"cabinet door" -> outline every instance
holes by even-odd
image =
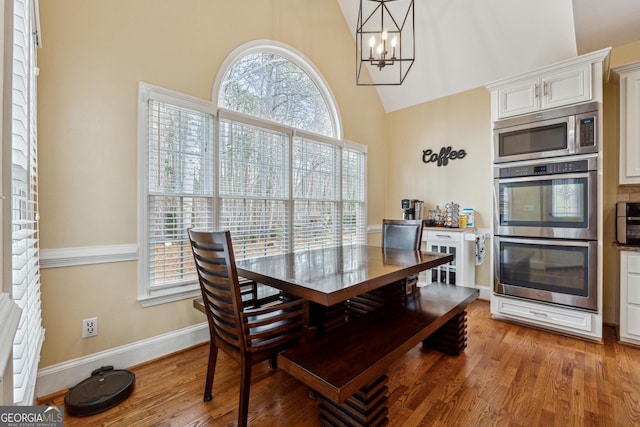
[[[622,79],[620,87],[621,92],[620,97],[620,178],[620,184],[636,184],[640,183],[640,70],[629,74]]]
[[[517,82],[510,85],[499,88],[496,93],[498,110],[497,115],[499,119],[517,115],[536,111],[540,109],[539,86],[539,78],[527,80]]]
[[[620,316],[619,320],[620,330],[620,340],[637,344],[640,344],[640,253],[629,251],[621,251],[620,266]]]
[[[558,107],[590,100],[592,96],[591,91],[591,64],[584,64],[578,67],[572,67],[568,69],[559,70],[555,72],[545,74],[541,77],[542,103],[541,108],[545,109]]]
[[[456,261],[459,251],[459,245],[454,245],[442,242],[427,242],[427,251],[438,253],[446,253],[454,255],[454,260],[448,264],[444,264],[426,271],[426,283],[443,283],[455,285],[457,284],[457,268]]]

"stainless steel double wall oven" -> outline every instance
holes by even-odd
[[[581,106],[553,111],[545,116],[529,116],[494,123],[494,293],[547,302],[587,310],[597,310],[597,171],[598,163],[596,138],[598,119],[597,105],[587,104]]]

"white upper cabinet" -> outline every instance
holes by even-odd
[[[619,184],[640,184],[640,61],[621,66],[612,70],[619,76],[620,104],[620,143]]]
[[[540,109],[540,99],[538,95],[539,91],[539,78],[515,82],[512,84],[506,85],[495,90],[497,97],[498,117],[502,118],[536,111]]]
[[[541,97],[542,103],[541,108],[545,109],[558,107],[566,105],[584,102],[592,100],[591,85],[591,64],[579,64],[579,65],[548,74],[541,77],[541,87],[543,92]]]
[[[527,73],[491,83],[486,87],[491,91],[492,101],[492,121],[528,113],[596,100],[601,101],[593,94],[601,92],[602,76],[603,62],[608,56],[610,48],[599,51],[535,70]]]

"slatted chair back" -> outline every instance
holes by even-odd
[[[277,354],[293,345],[306,336],[309,314],[307,301],[303,299],[277,300],[256,308],[252,303],[249,308],[243,302],[232,245],[230,231],[200,231],[189,229],[188,231],[200,284],[204,308],[208,320],[211,340],[204,396],[205,401],[211,400],[218,349],[222,349],[225,353],[240,364],[241,372],[240,394],[238,416],[238,426],[243,427],[247,425],[252,365],[265,360],[270,360],[270,366],[275,369]]]
[[[202,294],[210,330],[216,336],[211,338],[220,341],[217,345],[224,345],[230,350],[239,353],[243,352],[245,348],[244,337],[242,333],[242,318],[241,314],[243,306],[234,255],[231,249],[231,238],[229,232],[212,232],[189,230],[193,254],[200,282]]]

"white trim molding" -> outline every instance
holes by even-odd
[[[129,261],[135,261],[139,259],[138,250],[138,245],[134,244],[129,244],[125,245],[96,246],[53,249],[40,249],[40,268],[47,268],[64,267],[105,263]]]
[[[381,224],[377,224],[375,225],[368,225],[367,229],[367,233],[369,234],[378,233],[382,233],[382,226]]]
[[[13,342],[19,323],[22,311],[15,302],[11,299],[7,293],[0,293],[0,323],[2,327],[0,330],[0,405],[14,405],[12,373],[13,375],[12,362],[12,358]]]
[[[105,351],[78,358],[44,368],[38,371],[36,387],[36,394],[38,398],[62,391],[72,387],[81,381],[91,376],[91,372],[103,366],[112,366],[116,369],[126,369],[140,364],[209,341],[209,325],[205,322],[199,324],[122,346],[109,349]]]

